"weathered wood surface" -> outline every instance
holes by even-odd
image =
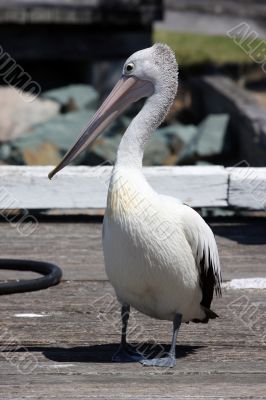
[[[6,223],[0,223],[0,257],[19,257],[50,260],[59,264],[64,273],[62,284],[42,291],[0,297],[0,400],[47,399],[128,399],[228,399],[265,399],[266,388],[265,337],[265,290],[226,290],[222,299],[215,299],[213,307],[221,317],[208,324],[183,324],[178,339],[178,353],[177,366],[171,370],[163,370],[144,368],[138,364],[111,364],[111,357],[119,342],[119,309],[113,291],[105,276],[100,241],[101,225],[77,219],[64,223],[52,218],[39,223],[36,230],[28,237],[20,235],[16,228]],[[265,277],[266,233],[266,221],[253,219],[230,223],[214,221],[210,224],[215,232],[222,261],[225,279],[259,276]],[[161,351],[163,344],[169,345],[172,324],[151,319],[135,312],[130,319],[130,342],[156,344],[156,350]],[[147,349],[147,353],[155,351],[152,344]],[[0,279],[8,277],[2,270]],[[30,312],[40,317],[27,317]]]
[[[101,233],[102,225],[98,223],[90,223],[88,218],[65,218],[60,219],[52,218],[47,222],[38,221],[30,236],[24,236],[19,225],[15,226],[4,222],[0,223],[0,258],[30,258],[38,260],[46,260],[58,264],[63,270],[64,280],[87,281],[106,280],[101,242]],[[228,222],[208,221],[215,233],[223,269],[223,277],[225,281],[230,280],[234,277],[244,278],[255,277],[266,277],[265,261],[266,257],[266,219],[252,219],[233,221],[230,218]],[[0,271],[0,278],[15,277],[15,273]]]
[[[109,23],[121,25],[125,24],[142,23],[145,21],[150,24],[155,19],[161,19],[162,13],[162,0],[134,0],[134,3],[130,0],[44,0],[40,1],[36,0],[9,0],[8,2],[0,0],[0,23],[24,23],[32,24],[41,23],[82,24]]]
[[[149,47],[151,44],[151,27],[148,25],[137,29],[133,26],[127,25],[121,27],[113,26],[96,27],[84,25],[79,25],[74,27],[70,24],[54,25],[45,24],[25,25],[19,24],[13,25],[0,24],[1,47],[10,54],[17,61],[25,62],[34,60],[39,62],[52,60],[61,61],[64,69],[64,61],[93,63],[100,60],[125,60],[128,56],[141,48]],[[43,79],[45,89],[46,81],[42,75],[38,75]],[[70,52],[69,48],[75,48],[75,52]],[[82,74],[80,79],[85,79]]]
[[[51,288],[44,292],[12,296],[2,300],[0,315],[5,328],[5,336],[0,338],[2,351],[0,365],[2,380],[0,384],[2,398],[6,400],[17,398],[22,399],[64,399],[90,399],[95,398],[114,399],[173,398],[262,399],[266,390],[265,377],[266,370],[265,357],[265,348],[261,334],[248,329],[243,321],[237,317],[231,304],[244,294],[248,299],[250,305],[259,304],[257,313],[266,312],[263,306],[265,291],[227,291],[222,299],[215,303],[215,310],[222,316],[219,320],[206,325],[197,325],[191,324],[182,326],[178,340],[178,356],[176,369],[165,371],[144,368],[138,364],[111,364],[111,357],[119,342],[119,310],[109,283],[85,282],[77,282],[63,283],[56,288]],[[159,352],[162,345],[169,344],[171,333],[171,324],[150,319],[135,312],[131,318],[130,331],[130,340],[134,343],[156,343]],[[18,317],[19,313],[43,313],[43,317],[36,318]],[[110,297],[105,297],[105,303],[101,299],[109,293]],[[10,348],[14,350],[11,357]],[[29,353],[24,349],[27,345]],[[147,350],[152,351],[151,345]]]
[[[215,4],[212,0],[178,0],[180,1],[172,0],[165,0],[165,7],[171,10],[184,11],[192,11],[204,14],[210,14],[219,16],[224,15],[227,17],[234,15],[240,17],[243,22],[243,11],[246,18],[250,17],[254,17],[259,20],[264,17],[266,17],[266,7],[265,2],[260,0],[256,0],[252,1],[252,3],[248,0],[216,0]]]
[[[106,204],[107,190],[112,167],[108,166],[90,167],[69,167],[54,177],[52,181],[48,180],[47,176],[52,167],[1,166],[0,171],[1,180],[0,191],[0,209],[15,209],[19,208],[36,209],[59,208],[68,209],[105,208]],[[257,210],[265,210],[266,168],[225,168],[221,166],[201,167],[148,167],[144,168],[144,174],[151,185],[160,193],[173,196],[194,207],[230,207]]]
[[[266,210],[266,168],[233,168],[230,173],[230,185],[229,196],[228,200],[230,205],[246,209],[257,209]]]
[[[69,167],[49,181],[47,176],[52,167],[28,167],[4,166],[0,168],[1,180],[1,187],[7,190],[11,197],[17,200],[17,207],[34,209],[47,208],[104,208],[106,204],[107,191],[112,168],[111,166],[88,167]],[[145,175],[150,183],[158,192],[171,195],[195,207],[206,206],[225,206],[227,193],[227,173],[223,167],[218,166],[209,168],[203,167],[150,167],[144,168]],[[1,206],[4,197],[0,190],[0,208],[6,208]],[[30,196],[27,194],[30,186]]]
[[[184,32],[197,33],[212,35],[220,35],[225,36],[228,31],[244,22],[250,28],[250,32],[255,31],[261,39],[266,36],[265,24],[260,23],[266,13],[266,8],[263,0],[257,0],[250,3],[249,0],[245,1],[245,5],[243,5],[243,0],[223,0],[219,1],[207,0],[191,0],[167,0],[164,2],[165,8],[164,18],[163,21],[155,24],[155,29],[184,33]]]
[[[125,59],[130,55],[141,48],[150,47],[152,40],[151,36],[152,21],[162,19],[162,0],[98,0],[12,0],[8,1],[0,0],[0,26],[1,48],[8,53],[18,62],[37,62],[38,82],[43,88],[47,87],[47,77],[40,73],[38,66],[40,62],[43,69],[51,68],[51,61],[54,61],[63,68],[75,70],[81,80],[88,82],[89,63],[101,60],[108,60]],[[81,62],[84,73],[80,70],[80,64],[76,62]],[[34,75],[34,68],[30,74]],[[69,49],[76,49],[70,52]]]

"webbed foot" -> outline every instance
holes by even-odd
[[[140,363],[144,366],[149,366],[162,367],[171,368],[175,366],[176,364],[176,358],[170,355],[167,357],[150,359],[146,359],[140,360]]]

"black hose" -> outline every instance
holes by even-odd
[[[39,273],[45,276],[35,279],[23,280],[8,282],[4,282],[0,283],[0,295],[23,292],[33,291],[48,288],[49,286],[56,285],[60,280],[62,276],[62,272],[60,268],[56,265],[51,263],[46,262],[29,260],[19,259],[0,259],[0,269],[10,270],[27,271],[31,271]]]

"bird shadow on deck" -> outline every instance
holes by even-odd
[[[20,348],[15,350],[15,352],[23,352],[27,351],[32,352],[41,352],[48,360],[65,363],[75,362],[94,363],[111,363],[113,354],[115,353],[119,346],[119,344],[100,344],[102,345],[80,346],[70,348],[56,347],[40,347],[42,346],[34,347]],[[139,348],[141,352],[143,352],[147,358],[154,358],[157,356],[162,356],[170,350],[170,345],[164,344],[156,345],[148,343],[142,343]],[[176,358],[183,358],[195,353],[199,349],[206,346],[178,346],[176,348]]]
[[[231,223],[230,225],[226,224],[214,225],[210,225],[215,235],[219,236],[224,237],[240,244],[247,245],[266,245],[266,217],[260,220],[256,219],[250,219],[241,223],[237,224]]]

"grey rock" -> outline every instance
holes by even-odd
[[[157,130],[152,137],[150,142],[148,144],[144,156],[144,165],[174,165],[177,163],[180,152],[184,149],[184,147],[193,139],[197,132],[197,127],[193,125],[184,125],[179,123],[175,123],[158,129]]]
[[[18,137],[27,130],[30,135],[32,126],[39,123],[49,120],[59,113],[59,105],[52,100],[43,100],[39,98],[34,99],[34,96],[27,95],[27,102],[25,99],[17,89],[8,87],[0,87],[0,142],[8,141]]]
[[[110,137],[109,137],[105,135],[101,135],[96,141],[90,149],[89,152],[91,156],[95,156],[99,157],[100,162],[108,161],[108,165],[113,165],[115,161],[118,147],[121,139],[121,135],[117,135]]]
[[[146,166],[154,165],[157,166],[165,165],[169,165],[170,161],[170,154],[171,154],[167,139],[164,135],[160,135],[160,131],[157,131],[153,136],[147,146],[144,154],[143,163]]]
[[[67,86],[47,91],[42,94],[42,97],[46,99],[50,99],[59,103],[61,107],[65,107],[70,110],[79,110],[84,108],[88,108],[88,109],[96,107],[99,100],[99,95],[97,91],[91,86],[83,84],[75,84]]]
[[[52,143],[56,146],[61,150],[65,151],[72,145],[75,138],[77,138],[79,133],[93,115],[94,111],[81,110],[79,111],[73,112],[65,114],[61,114],[50,120],[45,123],[37,125],[33,128],[31,136],[30,137],[26,131],[24,136],[19,138],[15,141],[13,143],[23,148],[28,146],[32,147],[42,142],[48,142]]]
[[[226,139],[227,128],[229,120],[229,115],[225,114],[211,114],[204,119],[198,127],[197,133],[191,140],[184,148],[181,153],[179,157],[179,161],[184,161],[184,160],[204,158],[214,157],[223,153],[228,150]]]
[[[82,111],[73,112],[65,114],[61,114],[43,124],[36,125],[32,130],[30,135],[26,131],[23,136],[16,139],[10,143],[12,151],[12,161],[19,164],[22,163],[24,164],[35,165],[39,164],[44,165],[56,163],[60,160],[62,154],[66,152],[73,143],[81,130],[92,116],[94,112],[93,111],[81,110]]]
[[[10,157],[11,153],[11,149],[9,144],[8,143],[4,143],[1,147],[0,145],[0,160],[6,160]]]
[[[165,127],[160,128],[157,130],[159,134],[168,137],[169,141],[174,143],[177,141],[179,141],[181,147],[190,142],[195,136],[197,132],[197,127],[194,125],[184,125],[180,123],[176,123]]]
[[[196,148],[196,152],[200,157],[204,157],[213,156],[220,154],[225,150],[225,141],[227,128],[229,120],[229,115],[225,114],[219,114],[215,115],[210,115],[204,119],[199,126],[197,135],[195,138]]]
[[[6,162],[17,164],[38,165],[48,165],[58,163],[63,155],[75,141],[83,127],[85,126],[94,114],[95,110],[88,110],[84,109],[82,110],[58,115],[45,123],[34,126],[29,136],[29,132],[24,132],[24,135],[16,139],[9,143],[8,151],[0,148],[0,159]],[[113,164],[115,159],[118,146],[121,136],[129,122],[127,118],[122,117],[113,123],[97,140],[90,149],[81,154],[75,162],[75,164],[85,163],[86,164],[92,164],[99,163],[106,160]]]
[[[178,151],[195,136],[197,129],[195,126],[191,125],[185,126],[181,124],[175,124],[161,128],[160,128],[154,133],[145,150],[144,154],[143,163],[145,166],[156,165],[158,166],[163,165],[175,165],[176,163]],[[108,130],[107,132],[98,139],[90,150],[91,153],[100,157],[101,161],[105,160],[112,164],[115,162],[117,151],[122,135],[132,119],[125,116],[118,119]]]
[[[193,113],[202,116],[211,113],[216,114],[221,113],[230,115],[230,135],[232,142],[236,144],[235,148],[237,152],[234,157],[240,160],[244,158],[251,166],[266,166],[266,142],[265,137],[266,115],[265,110],[257,101],[255,97],[246,90],[237,85],[234,81],[224,76],[213,75],[191,80]]]

